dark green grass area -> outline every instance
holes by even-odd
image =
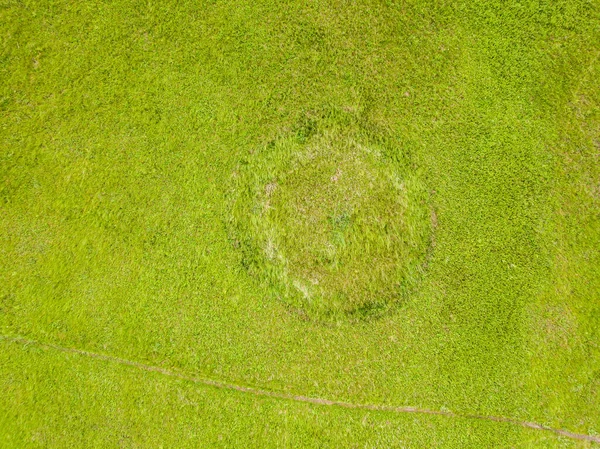
[[[591,435],[600,435],[600,20],[600,5],[589,1],[490,2],[400,2],[368,1],[250,2],[0,1],[0,333],[93,351],[211,378],[270,390],[358,403],[386,404],[510,417]],[[230,232],[232,175],[243,161],[257,161],[255,152],[290,136],[306,146],[324,134],[308,120],[314,111],[340,111],[360,118],[371,134],[394,142],[386,157],[397,162],[373,173],[402,172],[402,154],[408,154],[433,210],[431,244],[417,286],[390,311],[371,320],[306,320],[272,295],[273,287],[244,267],[244,255]],[[99,361],[0,341],[0,444],[4,447],[196,447],[200,446],[261,447],[578,447],[553,435],[499,424],[441,417],[403,416],[313,406],[211,389]],[[278,232],[305,233],[303,241],[288,240],[294,258],[305,255],[314,229],[333,239],[345,236],[344,215],[320,209],[322,227],[307,228],[291,211],[304,185],[292,176],[274,200],[284,215],[275,221]],[[334,163],[326,160],[310,182],[328,174]],[[314,193],[335,204],[335,190]],[[397,223],[374,202],[375,215]],[[360,265],[369,267],[367,253],[356,252]],[[365,172],[351,167],[365,190]],[[355,284],[369,292],[368,281]]]

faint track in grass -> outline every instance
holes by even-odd
[[[600,443],[600,436],[577,433],[562,429],[553,428],[537,423],[500,416],[490,416],[429,409],[407,406],[396,406],[372,404],[358,404],[341,401],[325,399],[272,391],[205,378],[180,373],[164,368],[100,353],[62,346],[51,343],[45,343],[19,336],[0,335],[0,340],[20,344],[25,346],[29,345],[52,350],[79,355],[132,367],[148,372],[155,372],[169,377],[216,388],[236,391],[252,395],[326,406],[334,406],[349,409],[367,410],[397,413],[406,413],[434,415],[457,418],[483,420],[510,424],[526,428],[545,431],[576,440]]]

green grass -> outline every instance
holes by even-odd
[[[414,290],[426,266],[426,256],[431,252],[434,210],[428,202],[428,193],[408,155],[384,140],[384,136],[368,138],[369,133],[351,114],[330,113],[301,126],[289,136],[284,136],[255,151],[248,160],[243,160],[232,174],[230,232],[232,243],[243,254],[241,264],[253,275],[273,288],[273,299],[283,301],[302,318],[324,322],[364,319],[380,316],[402,301]]]
[[[593,1],[477,2],[298,1],[274,2],[0,1],[0,333],[106,354],[195,375],[267,390],[358,403],[385,404],[508,417],[600,436],[600,6]],[[499,423],[444,417],[352,410],[267,398],[206,387],[98,360],[0,340],[0,447],[300,447],[592,447],[544,432]],[[313,310],[296,297],[272,293],[289,289],[290,281],[255,248],[274,231],[297,278],[320,269],[329,282],[316,296],[322,305]],[[232,232],[231,217],[243,209],[234,200],[250,193],[231,189],[236,170],[264,181],[271,169],[284,188],[272,192],[277,215],[252,221],[242,214]],[[392,177],[416,179],[426,201],[405,203],[414,220],[382,197],[396,192]],[[369,319],[321,321],[322,310],[346,311],[379,301],[391,307]],[[340,188],[377,199],[363,203],[332,188],[310,189],[335,175],[342,164],[356,181]],[[336,156],[294,172],[299,155],[313,147]],[[314,256],[328,239],[341,246],[340,256],[314,268]],[[389,279],[414,279],[404,296],[384,291],[375,302],[369,292],[390,288]],[[310,194],[318,196],[311,226],[293,213]],[[395,260],[412,246],[416,251],[399,265],[370,264],[372,254]],[[351,139],[380,153],[352,157]],[[247,248],[259,258],[258,268],[247,270]],[[265,150],[280,156],[292,146],[297,156],[264,159]],[[353,211],[364,215],[363,227],[351,225]],[[324,111],[337,111],[333,119],[310,120]],[[251,191],[265,184],[251,182],[239,186]],[[254,171],[242,172],[245,160]]]

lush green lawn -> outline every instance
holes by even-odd
[[[469,2],[314,1],[94,2],[0,0],[0,333],[110,355],[197,376],[279,392],[358,403],[384,404],[507,417],[600,437],[600,4],[594,1]],[[5,447],[505,447],[587,447],[592,445],[509,424],[436,416],[353,410],[262,397],[204,386],[93,358],[0,340],[0,446]],[[273,181],[273,216],[251,207],[270,201],[262,189]],[[291,278],[311,283],[315,272],[321,280],[309,293]],[[305,165],[297,160],[312,151],[324,162]],[[363,146],[368,152],[345,159]]]

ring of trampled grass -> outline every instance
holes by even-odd
[[[322,320],[346,318],[362,318],[379,314],[402,301],[420,279],[431,240],[432,231],[427,192],[414,167],[397,163],[389,157],[389,151],[357,130],[331,127],[300,138],[295,134],[285,136],[258,150],[235,171],[231,190],[233,198],[230,220],[234,242],[242,252],[242,264],[255,276],[269,285],[271,292],[291,309],[308,318]]]

